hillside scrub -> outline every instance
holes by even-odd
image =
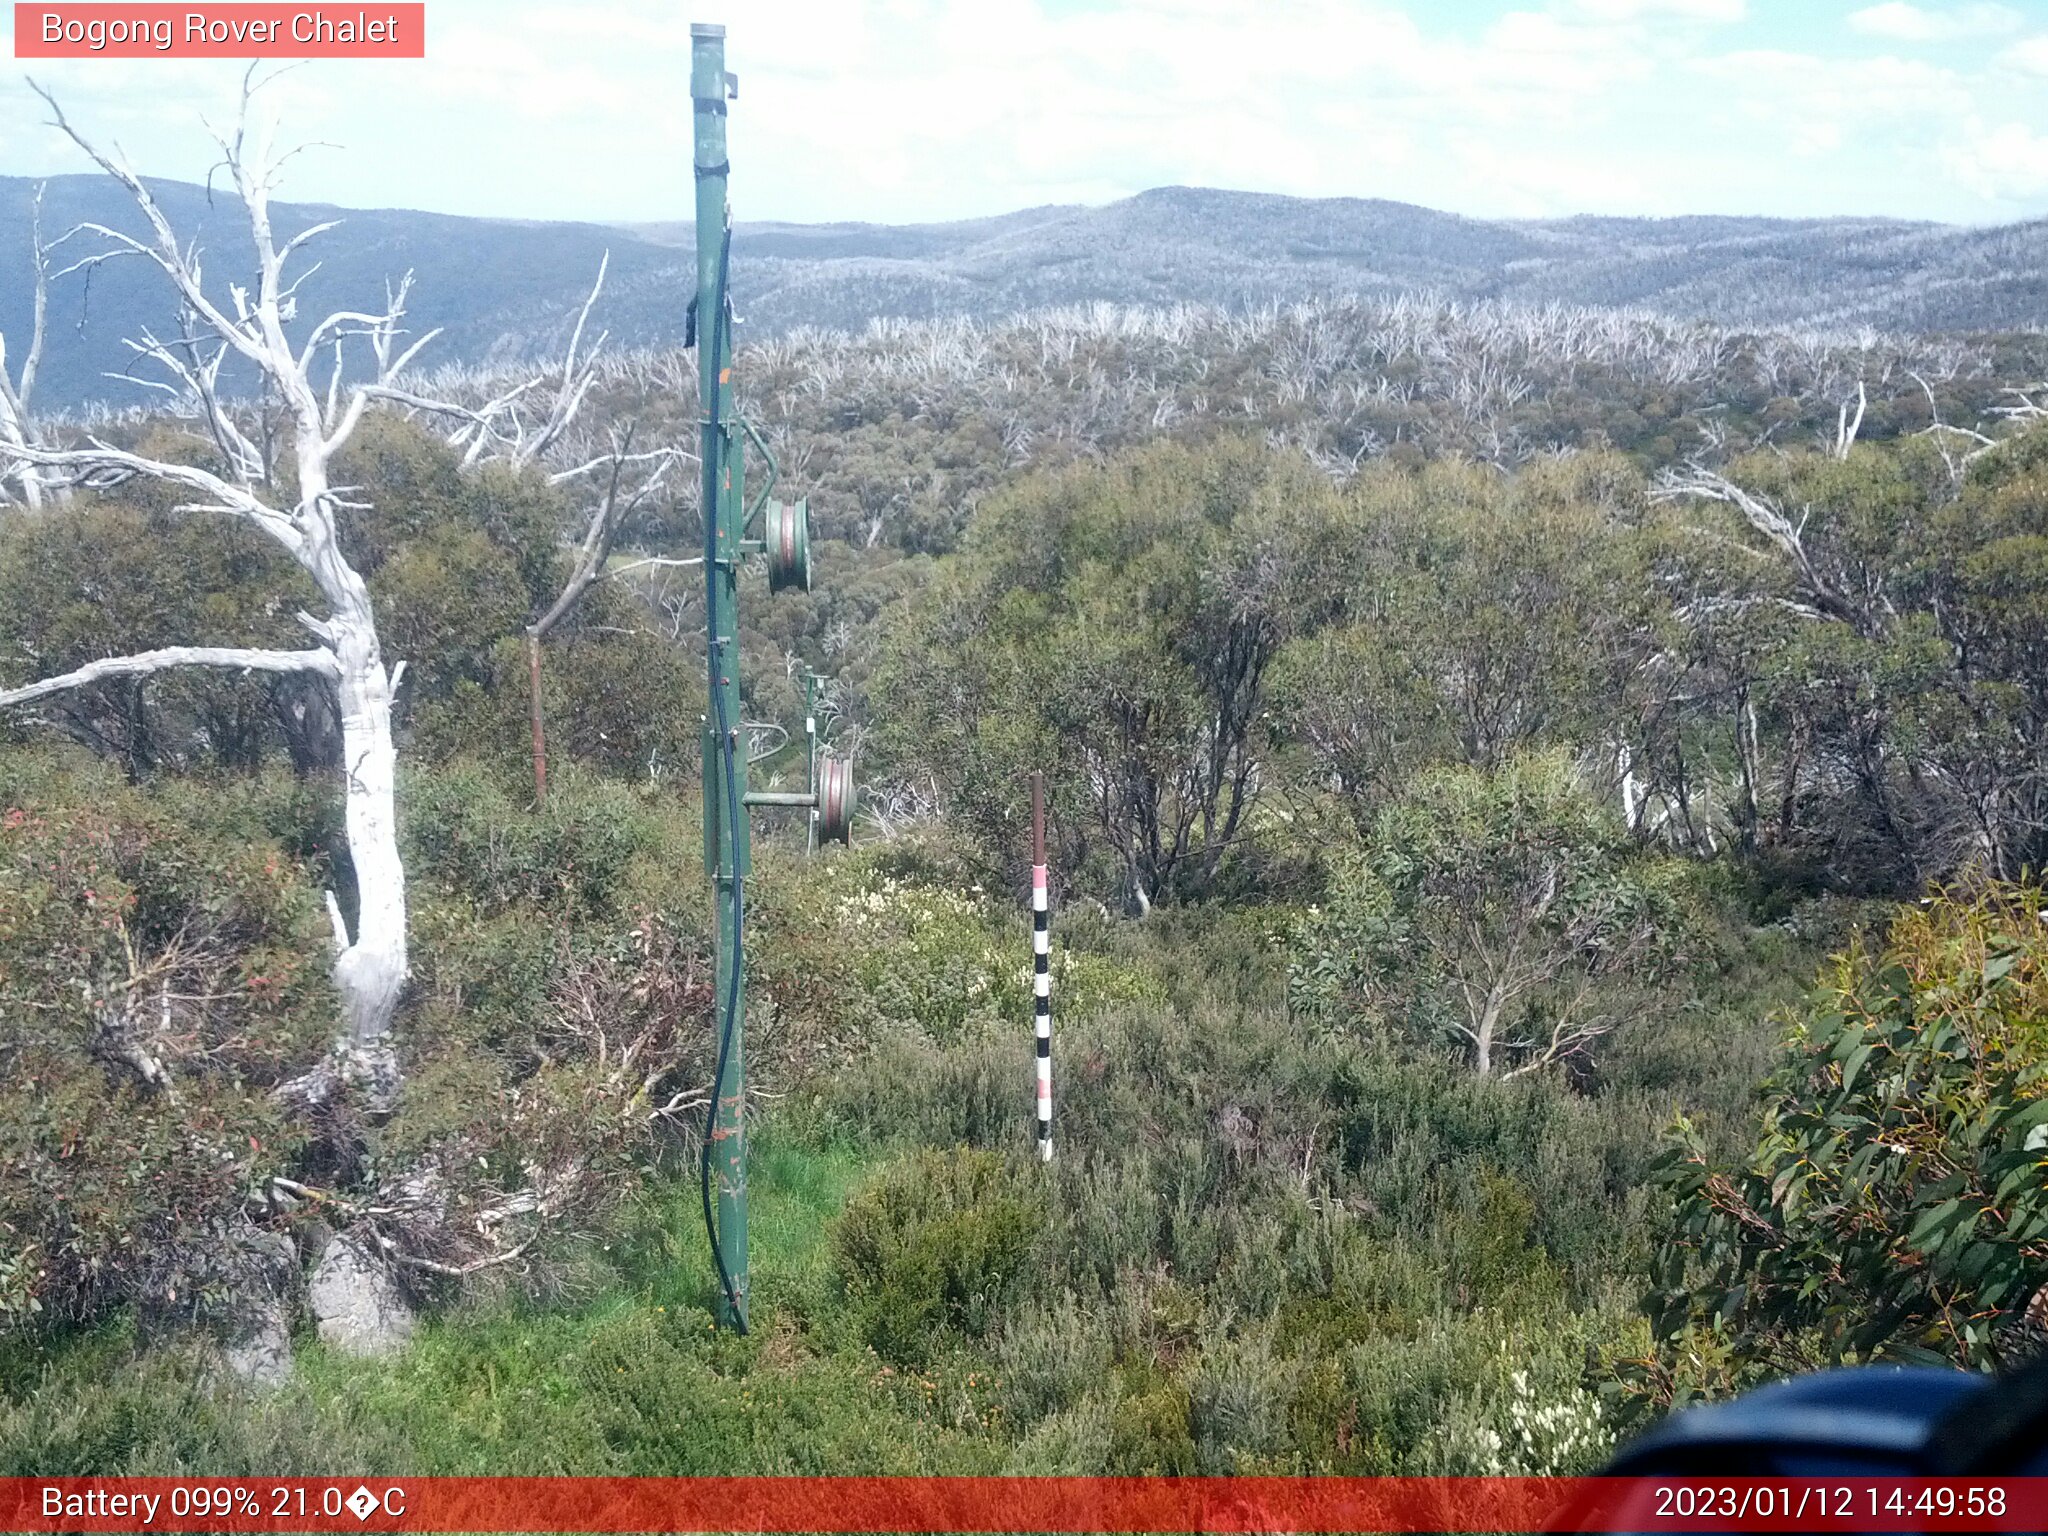
[[[750,1072],[759,1182],[754,1334],[718,1335],[690,1162],[711,1064],[710,911],[696,806],[701,615],[691,573],[631,565],[695,518],[686,493],[643,509],[615,566],[549,641],[550,790],[531,796],[523,629],[561,588],[579,519],[533,468],[475,472],[419,422],[367,414],[345,466],[371,504],[341,527],[405,671],[398,806],[414,933],[394,1034],[406,1085],[387,1115],[318,1114],[275,1097],[332,1032],[321,892],[353,902],[329,697],[234,675],[85,689],[0,733],[0,1453],[16,1471],[1543,1472],[1590,1469],[1636,1407],[1715,1393],[1815,1359],[1919,1349],[1978,1365],[2017,1356],[2007,1314],[2040,1284],[2016,1156],[2031,1150],[2029,895],[1912,904],[1935,877],[1972,892],[2040,860],[2045,432],[2022,425],[1972,456],[1881,393],[1862,439],[1803,449],[1852,367],[1841,350],[1454,306],[1356,304],[1239,316],[1051,316],[1005,328],[892,326],[759,348],[751,378],[792,481],[820,494],[820,590],[770,598],[747,577],[740,668],[758,785],[790,787],[803,666],[832,671],[823,714],[875,798],[853,847],[805,858],[799,818],[763,812],[748,891]],[[262,546],[198,531],[146,487],[118,486],[0,521],[0,682],[93,659],[98,629],[137,649],[190,633],[284,644],[295,587]],[[379,1367],[297,1340],[298,1380],[266,1399],[218,1383],[215,1340],[282,1241],[303,1259],[338,1232],[385,1256],[427,1318],[409,1353]],[[1057,1159],[1032,1164],[1023,772],[1049,773],[1056,894]],[[1890,1136],[1894,1078],[1968,1122],[1917,1128],[1942,1176],[1880,1180],[1869,1212],[1813,1188]],[[690,411],[641,358],[601,369],[598,410]],[[1832,949],[1835,1001],[1786,1047],[1777,1018]],[[248,1238],[255,1278],[218,1272],[221,1232]],[[1992,386],[1959,355],[1943,407]],[[1783,1235],[1767,1255],[1741,1247],[1754,1217]],[[1673,1375],[1686,1338],[1713,1368]]]
[[[372,1241],[419,1294],[518,1260],[529,1279],[547,1284],[561,1231],[598,1217],[662,1151],[675,1074],[694,1070],[701,1051],[688,1024],[710,1006],[692,900],[664,900],[675,836],[656,813],[618,785],[578,785],[577,808],[522,813],[478,771],[409,775],[406,853],[418,877],[423,950],[400,1019],[411,1080],[388,1118],[309,1110],[276,1090],[320,1057],[335,1005],[321,977],[327,941],[317,882],[333,877],[340,843],[328,799],[275,772],[207,787],[176,777],[139,789],[73,752],[8,748],[0,762],[0,987],[9,1063],[0,1176],[0,1229],[6,1233],[6,1330],[30,1338],[127,1309],[149,1329],[198,1321],[232,1339],[249,1307],[250,1287],[292,1289],[271,1273],[281,1237],[312,1259],[337,1227]]]
[[[1604,1037],[1624,1021],[1652,1009],[1659,984],[1683,969],[1690,869],[1682,860],[1648,853],[1628,837],[1618,818],[1588,797],[1562,757],[1514,759],[1492,775],[1457,767],[1423,775],[1383,810],[1360,847],[1339,854],[1327,906],[1314,911],[1293,936],[1289,997],[1299,1015],[1321,1026],[1455,1044],[1479,1075],[1515,1076],[1553,1066],[1590,1073]]]
[[[430,1324],[402,1362],[356,1365],[302,1346],[300,1379],[274,1396],[216,1396],[194,1385],[203,1358],[172,1339],[141,1346],[122,1323],[0,1354],[0,1438],[27,1467],[554,1472],[1451,1472],[1585,1470],[1613,1436],[1587,1358],[1640,1348],[1629,1283],[1656,1239],[1658,1212],[1642,1184],[1658,1126],[1684,1103],[1733,1151],[1758,1056],[1741,1048],[1763,1011],[1751,985],[1797,958],[1760,948],[1757,971],[1701,972],[1694,1001],[1662,1029],[1618,1035],[1597,1096],[1548,1076],[1487,1082],[1432,1051],[1305,1036],[1282,1000],[1286,915],[1184,911],[1141,926],[1063,931],[1081,961],[1150,978],[1128,1002],[1105,997],[1063,1009],[1061,1153],[1049,1170],[1029,1159],[1028,1036],[895,1028],[835,1069],[787,1082],[788,1097],[763,1101],[756,1148],[755,1329],[744,1339],[718,1333],[694,1186],[657,1173],[581,1247],[561,1299],[473,1296]],[[1023,923],[986,905],[968,920],[1023,959]],[[189,1403],[176,1417],[134,1412],[148,1400]]]
[[[1572,452],[1618,451],[1646,471],[1696,456],[1713,462],[1774,446],[1795,452],[1834,445],[1841,407],[1865,387],[1862,441],[1893,441],[1942,423],[1992,431],[2005,390],[2048,375],[2041,337],[2019,332],[1973,339],[1716,327],[1618,311],[1402,296],[1335,296],[1247,307],[1086,305],[1040,309],[1001,320],[874,318],[844,331],[804,328],[756,340],[743,330],[735,377],[782,463],[797,467],[815,489],[818,529],[842,563],[873,547],[935,554],[952,550],[979,500],[1017,475],[1111,455],[1163,435],[1194,442],[1231,432],[1294,448],[1339,482],[1382,460],[1403,468],[1461,458],[1509,469]],[[687,354],[659,350],[600,361],[594,408],[666,431],[693,418],[694,386]],[[439,372],[431,387],[480,404],[517,381],[505,367]],[[689,515],[677,506],[675,532],[688,542]]]
[[[1590,793],[1615,807],[1626,833],[1699,858],[1730,849],[1776,886],[1898,896],[1967,868],[2006,878],[2037,864],[2048,819],[2037,766],[2048,748],[2048,679],[2037,675],[2048,597],[2037,557],[2048,516],[2038,468],[2048,430],[2034,426],[1953,467],[1930,438],[1648,478],[1618,457],[1588,454],[1503,475],[1465,464],[1375,468],[1333,491],[1292,454],[1241,442],[1152,446],[1111,461],[1028,478],[984,503],[957,552],[879,627],[864,696],[880,793],[923,798],[972,838],[991,877],[1017,878],[1016,775],[1036,765],[1077,786],[1056,808],[1057,863],[1080,892],[1131,910],[1228,889],[1235,870],[1273,883],[1345,818],[1363,829],[1417,775],[1454,764],[1492,771],[1527,750],[1565,751]]]
[[[318,896],[246,799],[238,806],[184,784],[147,797],[101,767],[16,751],[7,755],[6,791],[0,793],[0,1016],[7,1020],[0,1094],[0,1332],[65,1325],[127,1305],[151,1317],[205,1317],[233,1294],[237,1269],[263,1269],[245,1199],[271,1177],[296,1170],[313,1131],[274,1102],[270,1092],[325,1050],[335,1006],[320,964],[323,922]]]

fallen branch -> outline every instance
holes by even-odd
[[[398,1265],[452,1278],[463,1278],[485,1269],[517,1260],[531,1247],[536,1237],[529,1237],[511,1249],[462,1265],[451,1265],[402,1252],[394,1241],[380,1234],[375,1234],[378,1245],[390,1261]]]

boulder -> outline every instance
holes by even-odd
[[[361,1242],[345,1234],[332,1237],[321,1250],[308,1286],[308,1303],[315,1320],[318,1336],[324,1343],[347,1354],[364,1357],[384,1357],[402,1348],[413,1333],[417,1320],[386,1265]]]
[[[224,1317],[222,1359],[228,1371],[244,1383],[261,1388],[274,1388],[290,1381],[294,1368],[291,1340],[298,1275],[297,1253],[290,1240],[278,1233],[247,1229],[235,1233],[225,1247],[233,1254],[231,1298]]]
[[[259,1388],[275,1388],[290,1382],[294,1367],[289,1314],[284,1304],[273,1296],[260,1301],[243,1317],[238,1334],[223,1347],[223,1360],[228,1370],[240,1381]]]

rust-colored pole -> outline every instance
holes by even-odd
[[[536,806],[544,806],[547,792],[547,773],[542,692],[541,636],[529,631],[528,646],[532,748]]]

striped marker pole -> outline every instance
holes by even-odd
[[[1036,1107],[1039,1155],[1047,1163],[1052,1159],[1052,1113],[1049,915],[1048,874],[1045,847],[1042,772],[1031,773],[1032,840],[1033,844],[1032,890],[1036,1059]]]

